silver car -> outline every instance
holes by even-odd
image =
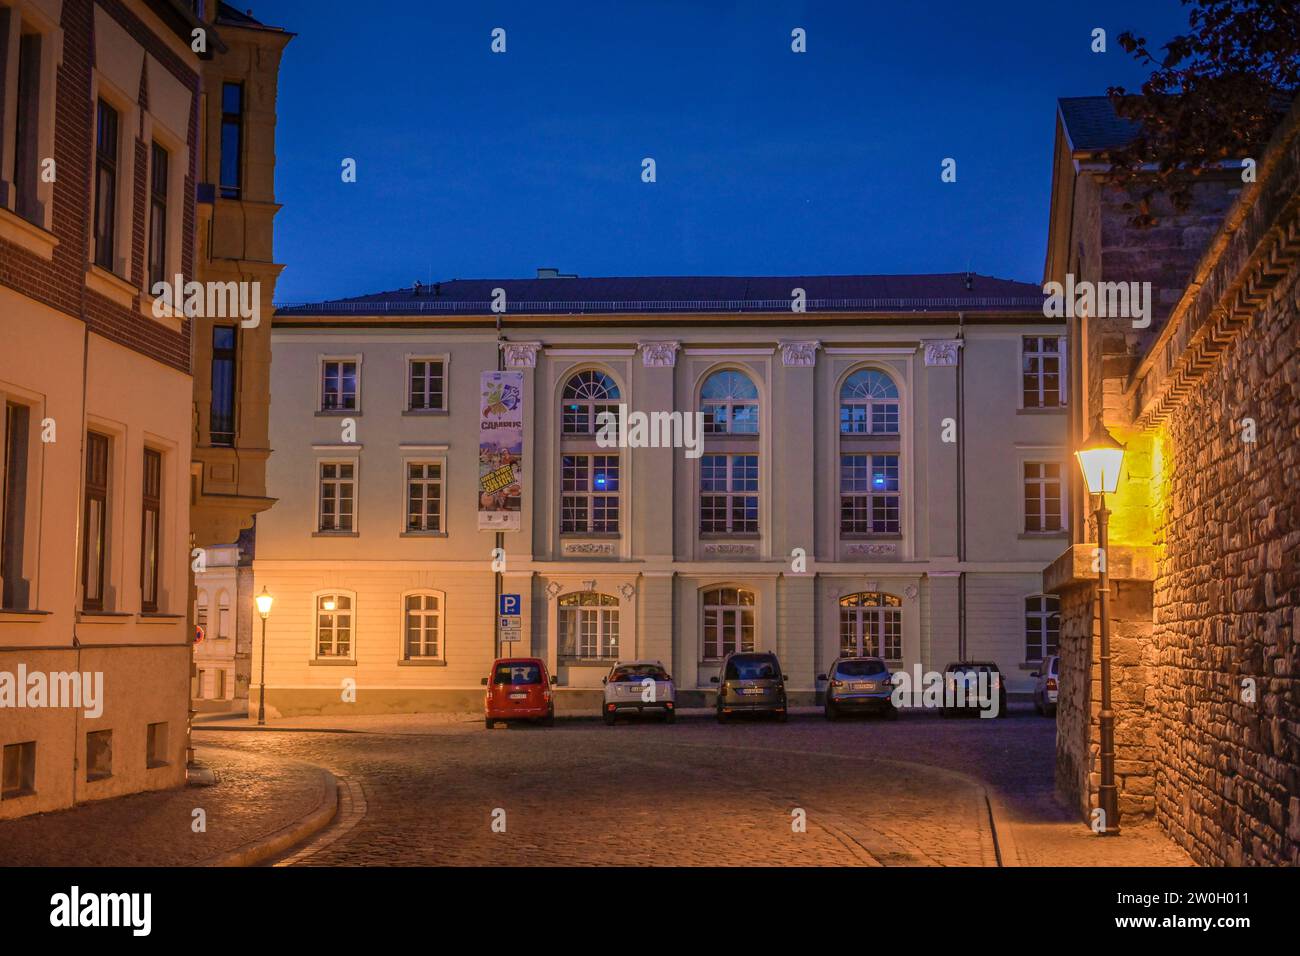
[[[824,709],[826,719],[833,720],[845,713],[854,711],[880,713],[892,719],[898,718],[898,711],[892,700],[893,685],[892,676],[884,660],[876,657],[854,657],[836,658],[827,673],[819,675],[819,679],[827,682]]]
[[[676,691],[674,682],[660,661],[629,661],[615,663],[603,681],[604,687],[602,714],[607,725],[614,725],[619,714],[637,713],[660,713],[668,724],[675,722],[676,704]]]
[[[1052,716],[1056,714],[1059,690],[1059,681],[1060,659],[1058,655],[1051,655],[1043,660],[1040,668],[1031,674],[1036,680],[1034,691],[1034,701],[1036,710],[1041,714]]]

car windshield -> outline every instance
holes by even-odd
[[[866,677],[887,674],[887,669],[883,661],[876,659],[868,659],[866,660],[853,660],[840,662],[836,668],[836,674],[845,677]]]
[[[540,666],[530,663],[503,663],[496,666],[493,683],[497,685],[529,685],[542,683]]]
[[[779,679],[781,675],[776,659],[772,657],[732,657],[728,662],[724,679],[733,680]]]
[[[610,682],[639,682],[646,679],[658,681],[668,681],[668,675],[661,666],[647,664],[649,665],[631,665],[616,667],[609,678]]]

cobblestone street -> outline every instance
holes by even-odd
[[[293,865],[412,864],[437,865],[997,865],[998,859],[986,788],[1006,821],[1015,820],[1017,864],[1187,865],[1187,858],[1152,828],[1130,829],[1123,840],[1097,839],[1052,800],[1053,723],[1022,710],[1006,720],[943,720],[932,714],[910,714],[898,721],[848,720],[830,724],[813,715],[794,716],[788,724],[741,721],[721,727],[708,717],[684,717],[674,726],[622,722],[614,729],[589,720],[561,720],[555,728],[515,727],[484,730],[481,719],[426,716],[323,718],[278,722],[273,731],[203,729],[195,736],[204,749],[272,755],[324,766],[346,782],[340,822],[286,860]],[[795,809],[806,812],[806,833],[792,829]],[[496,810],[504,811],[505,833],[493,831]],[[999,843],[1005,856],[1014,840],[1007,831]]]

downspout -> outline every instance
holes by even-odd
[[[958,341],[963,344],[956,349],[957,357],[956,382],[957,443],[957,555],[959,568],[958,579],[958,659],[964,661],[967,657],[966,612],[966,574],[964,567],[966,556],[965,462],[964,379],[964,313],[958,312]]]
[[[498,530],[495,534],[495,551],[493,555],[494,581],[494,601],[492,610],[495,656],[500,657],[502,650],[499,614],[503,589],[503,576],[499,556],[503,553],[504,543],[504,533]],[[504,360],[502,328],[502,313],[496,312],[497,372],[505,370]],[[531,640],[529,646],[531,651]]]

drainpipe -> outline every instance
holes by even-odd
[[[964,347],[956,349],[957,358],[956,381],[957,446],[957,554],[959,566],[958,585],[958,660],[967,659],[966,607],[966,574],[964,567],[966,552],[965,468],[964,371]],[[964,313],[958,312],[958,341],[964,341]]]
[[[495,652],[495,656],[500,656],[502,651],[502,643],[500,629],[500,599],[503,592],[503,573],[499,570],[494,570],[494,599],[492,612]],[[504,355],[502,347],[503,340],[502,331],[502,316],[499,311],[496,315],[497,371],[504,371]],[[504,547],[504,534],[501,530],[495,533],[495,549],[493,564],[499,567],[497,556],[501,554]]]

